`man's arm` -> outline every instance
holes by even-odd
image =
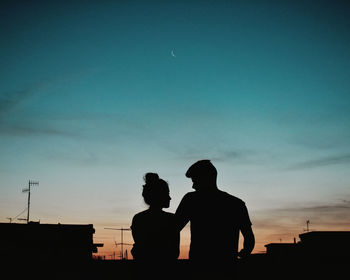
[[[239,257],[243,258],[249,256],[253,249],[254,249],[255,243],[255,238],[252,229],[251,225],[248,226],[248,225],[241,228],[241,232],[243,236],[244,240],[243,244],[243,248],[239,253]]]
[[[252,226],[248,212],[248,210],[245,204],[241,207],[241,221],[240,230],[243,236],[244,240],[243,245],[243,249],[238,253],[239,257],[243,258],[249,256],[253,249],[254,249],[255,243],[255,238],[252,229],[251,224]]]
[[[189,221],[189,215],[188,198],[186,194],[181,201],[175,213],[178,229],[180,231],[184,228]]]

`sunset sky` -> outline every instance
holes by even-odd
[[[14,0],[0,3],[0,223],[21,213],[26,207],[27,195],[21,192],[31,178],[41,184],[32,188],[31,220],[43,223],[64,223],[93,224],[96,231],[94,241],[106,244],[99,252],[109,257],[115,250],[114,241],[120,242],[120,233],[103,227],[129,227],[134,214],[147,208],[140,196],[145,172],[156,172],[169,183],[172,200],[168,211],[174,212],[183,195],[191,189],[192,183],[184,174],[190,165],[199,159],[211,159],[218,170],[218,184],[220,188],[244,200],[249,210],[256,238],[255,252],[265,251],[264,245],[270,242],[292,242],[306,227],[306,221],[310,220],[310,230],[350,230],[350,1],[327,1],[219,1],[18,1]],[[187,226],[182,234],[182,257],[187,257],[189,231]],[[133,243],[130,233],[125,233],[125,242]]]

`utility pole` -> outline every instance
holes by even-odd
[[[27,223],[29,223],[30,217],[30,202],[31,190],[31,186],[38,186],[39,184],[39,182],[37,182],[29,180],[28,184],[28,188],[22,190],[23,193],[28,192],[27,213]]]
[[[106,229],[113,230],[117,230],[121,231],[121,243],[117,244],[115,245],[119,245],[120,244],[121,246],[121,258],[123,261],[124,257],[123,245],[130,245],[132,244],[127,244],[123,242],[123,235],[124,231],[131,231],[131,229],[129,228],[104,228]]]

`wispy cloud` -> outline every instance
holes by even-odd
[[[276,231],[286,231],[292,228],[299,227],[305,224],[306,220],[310,220],[315,230],[322,230],[336,228],[350,228],[350,200],[340,200],[327,203],[310,204],[309,206],[294,206],[282,208],[270,209],[265,210],[255,213],[256,217],[255,225],[261,229],[273,229]]]
[[[306,221],[310,221],[309,230],[350,230],[350,200],[340,200],[327,203],[311,204],[308,206],[293,206],[282,208],[268,209],[250,213],[252,219],[254,231],[257,239],[257,248],[263,250],[265,244],[272,242],[291,242],[306,230]]]
[[[7,92],[0,94],[0,110],[1,114],[2,114],[6,113],[12,109],[24,99],[28,97],[32,91],[32,89],[26,89],[22,90],[10,92]]]
[[[78,135],[76,133],[63,130],[53,127],[45,126],[47,127],[35,125],[34,123],[24,122],[20,124],[14,123],[16,124],[4,123],[0,122],[0,134],[10,136],[32,136],[36,135],[61,136],[65,136],[74,137]]]
[[[68,83],[80,79],[90,73],[94,73],[102,70],[98,68],[89,68],[81,71],[62,74],[55,77],[47,78],[43,78],[37,81],[32,83],[21,89],[14,90],[0,91],[0,116],[7,113],[13,109],[22,102],[27,99],[33,96],[44,89],[50,88],[51,86],[64,83]]]
[[[225,148],[217,147],[210,148],[189,146],[185,147],[181,147],[181,150],[173,146],[165,146],[165,148],[176,155],[176,157],[186,160],[190,160],[209,159],[213,161],[220,162],[228,162],[240,164],[259,164],[262,160],[262,154],[257,151],[250,150],[244,149]]]
[[[325,157],[317,159],[309,160],[297,163],[293,165],[286,169],[294,170],[305,169],[321,167],[332,165],[343,164],[349,164],[350,162],[350,154],[345,154],[343,155],[337,155]]]
[[[18,112],[22,110],[21,105],[27,102],[45,89],[55,81],[47,79],[43,79],[34,83],[33,83],[22,89],[4,92],[0,92],[0,135],[11,136],[23,136],[25,137],[37,135],[52,135],[50,136],[60,135],[71,136],[71,132],[64,131],[48,124],[46,121],[45,125],[41,119],[34,119],[22,116]]]
[[[61,148],[57,148],[43,151],[42,156],[45,161],[53,161],[67,163],[79,166],[83,166],[88,167],[100,165],[108,160],[103,158],[95,151],[89,149],[85,149],[81,147],[77,147],[73,150],[69,150]]]
[[[22,105],[29,101],[29,102],[38,97],[38,95],[45,95],[49,92],[52,92],[49,89],[63,83],[68,83],[77,80],[96,69],[88,69],[83,71],[74,73],[69,73],[51,78],[44,78],[35,82],[34,82],[19,90],[5,91],[0,92],[0,134],[4,135],[15,136],[47,135],[77,136],[76,134],[55,126],[55,122],[51,122],[47,121],[47,117],[33,118],[18,113],[23,111]],[[42,119],[46,119],[46,123],[43,123]]]
[[[336,131],[331,130],[334,129],[334,125],[332,128],[319,132],[311,131],[302,135],[295,136],[291,139],[290,144],[313,150],[332,150],[336,149],[340,147],[349,147],[350,139],[350,135],[349,131],[345,128],[349,126],[344,124],[344,129],[340,129]]]
[[[4,92],[0,92],[0,117],[4,116],[5,115],[17,107],[20,103],[36,94],[38,91],[45,87],[49,85],[50,81],[46,80],[42,80],[28,86],[25,88],[18,90],[8,91]]]
[[[219,150],[216,152],[214,152],[214,154],[212,158],[215,161],[238,161],[247,163],[248,162],[252,159],[251,157],[255,154],[253,151],[243,150],[236,149],[238,150],[231,149],[233,150]]]

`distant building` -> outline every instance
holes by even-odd
[[[282,259],[294,257],[297,255],[298,251],[298,244],[294,243],[270,243],[265,245],[266,249],[266,253],[267,257],[270,257],[275,259],[282,258],[284,258]]]
[[[344,259],[350,259],[350,231],[314,231],[305,233],[299,235],[301,241],[301,245],[302,253],[305,257],[321,258]]]
[[[30,222],[29,224],[7,223],[0,223],[0,239],[2,243],[1,250],[1,259],[6,260],[14,259],[20,261],[48,261],[46,262],[56,261],[83,262],[92,259],[92,253],[97,252],[97,247],[103,246],[103,244],[93,244],[93,235],[95,231],[92,224],[84,225],[54,224],[41,224],[37,222]]]
[[[265,245],[267,257],[277,260],[289,259],[294,258],[308,260],[326,259],[336,261],[350,260],[350,231],[312,231],[307,233],[299,234],[300,242],[288,243],[270,243]]]

